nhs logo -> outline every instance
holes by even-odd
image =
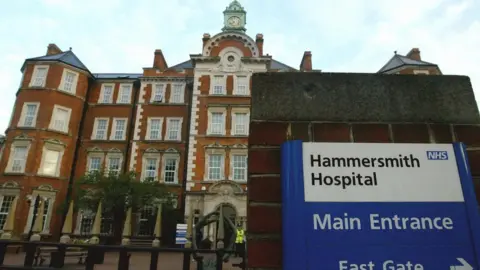
[[[427,155],[427,159],[430,160],[448,160],[448,155],[447,151],[426,151]]]

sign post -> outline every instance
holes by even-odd
[[[303,143],[299,141],[290,141],[282,144],[283,232],[283,269],[290,270],[336,269],[341,270],[422,270],[465,270],[480,269],[480,219],[471,176],[463,144],[394,144],[360,143]]]

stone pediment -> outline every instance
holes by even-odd
[[[242,193],[244,192],[241,186],[238,184],[232,181],[224,180],[225,181],[221,181],[217,182],[209,187],[208,192],[209,193],[213,193],[227,196],[228,195],[232,195],[236,193]]]

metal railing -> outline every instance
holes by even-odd
[[[196,261],[197,266],[196,270],[204,270],[203,263],[203,256],[197,254],[216,254],[216,270],[222,270],[225,254],[233,253],[233,251],[223,250],[197,250],[185,248],[169,248],[141,247],[114,245],[73,244],[68,244],[44,242],[28,242],[22,241],[0,240],[0,269],[34,269],[39,270],[43,269],[47,270],[60,269],[65,266],[65,260],[68,248],[74,248],[86,251],[86,256],[84,264],[86,270],[93,270],[96,264],[103,264],[106,252],[116,252],[119,254],[117,270],[128,270],[130,266],[130,258],[132,253],[150,253],[150,270],[156,270],[159,263],[158,258],[160,253],[183,253],[183,264],[181,269],[186,270],[190,270],[192,258]],[[4,265],[5,258],[8,246],[22,246],[25,253],[23,266],[19,265]],[[48,267],[38,266],[39,252],[42,247],[56,247],[56,249],[50,250],[50,264]],[[243,262],[233,265],[241,269],[245,269],[245,254],[242,254]],[[132,269],[137,269],[133,266]],[[162,268],[160,263],[160,270]]]

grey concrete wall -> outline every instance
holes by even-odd
[[[253,75],[252,82],[252,120],[256,120],[325,121],[350,122],[390,122],[469,124],[480,124],[480,118],[471,83],[467,76],[395,75],[352,73],[304,73],[292,72],[290,73],[262,73]]]

